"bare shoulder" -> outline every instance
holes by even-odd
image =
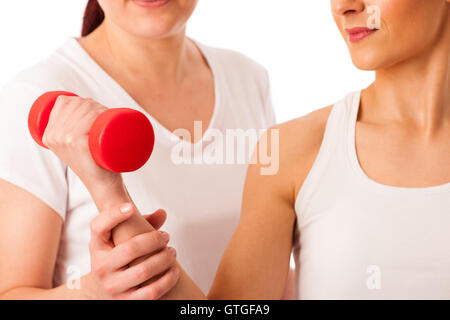
[[[320,147],[328,118],[332,108],[332,105],[312,112],[302,117],[283,123],[271,128],[271,130],[278,129],[280,138],[280,154],[284,156],[286,160],[291,157],[306,156],[310,154],[310,152],[316,150]]]
[[[268,135],[273,129],[277,131],[279,138],[279,171],[276,177],[281,180],[283,185],[288,186],[288,196],[291,201],[295,201],[296,196],[309,172],[316,158],[321,146],[328,118],[333,106],[329,106],[312,112],[302,117],[275,126],[268,130]]]

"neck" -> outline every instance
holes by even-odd
[[[450,123],[450,41],[450,23],[444,27],[441,35],[431,49],[419,56],[408,60],[386,69],[376,71],[376,81],[364,92],[363,96],[369,105],[377,106],[374,111],[379,118],[406,123],[410,123],[431,135],[446,123]]]
[[[152,39],[133,36],[106,20],[92,34],[92,36],[101,48],[105,52],[111,56],[111,60],[121,67],[122,72],[135,78],[137,77],[152,81],[168,81],[179,82],[186,73],[186,69],[188,65],[188,43],[184,29],[168,37]]]

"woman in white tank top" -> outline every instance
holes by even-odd
[[[266,176],[260,174],[261,165],[250,166],[247,176],[241,221],[222,259],[210,296],[216,298],[280,298],[289,263],[289,254],[293,248],[296,265],[296,298],[302,299],[450,299],[450,25],[450,1],[446,0],[374,0],[331,0],[333,15],[347,44],[354,63],[359,69],[376,71],[376,81],[365,90],[352,93],[333,106],[317,111],[305,117],[280,125],[269,131],[269,135],[279,130],[280,168],[278,174]]]

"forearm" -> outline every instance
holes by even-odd
[[[91,275],[87,275],[80,278],[80,285],[73,288],[65,284],[59,286],[54,288],[47,289],[31,287],[19,287],[8,290],[0,295],[0,300],[81,300],[94,299],[93,292],[89,292],[92,289],[88,283],[88,279]]]
[[[99,211],[106,211],[126,202],[134,203],[133,202],[122,181],[118,181],[108,186],[102,186],[98,185],[93,187],[87,187],[91,194]],[[135,214],[129,219],[115,228],[112,235],[113,240],[116,245],[126,241],[139,234],[153,231],[154,229],[145,219],[140,213],[135,205]],[[187,274],[182,269],[178,262],[177,265],[180,271],[180,276],[177,284],[172,290],[163,297],[163,299],[171,300],[182,299],[206,299],[205,295],[201,291]]]

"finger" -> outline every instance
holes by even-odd
[[[90,130],[93,124],[100,114],[108,108],[102,106],[94,101],[83,99],[75,106],[70,117],[69,117],[64,124],[67,131],[72,133],[81,132],[87,134]]]
[[[178,267],[175,266],[170,269],[161,277],[154,282],[150,284],[143,287],[131,290],[124,294],[123,298],[133,300],[156,300],[161,298],[171,290],[177,283],[179,279],[179,272]]]
[[[76,137],[87,136],[94,120],[89,119],[85,120],[93,103],[86,99],[78,97],[69,97],[61,96],[57,98],[62,100],[53,108],[56,116],[49,121],[51,124],[50,128],[53,128],[52,132],[59,137],[58,141],[64,142],[73,141]]]
[[[84,101],[83,98],[75,96],[65,96],[63,95],[58,97],[53,108],[51,112],[50,117],[51,118],[53,113],[55,118],[52,120],[56,120],[55,124],[61,125],[66,123],[71,120],[73,116],[77,114],[77,107]]]
[[[120,288],[118,292],[122,292],[126,291],[131,288],[135,287],[161,274],[169,269],[175,265],[176,259],[176,253],[175,249],[171,248],[165,248],[165,249],[149,257],[140,263],[118,273],[117,282],[128,286]]]
[[[94,109],[96,110],[97,114],[100,114],[110,109],[105,106],[99,103],[95,102],[94,105]]]
[[[151,254],[155,254],[166,246],[168,242],[169,236],[167,233],[158,231],[153,231],[138,235],[116,246],[111,252],[108,258],[108,263],[112,270],[117,270],[129,264],[137,259]]]
[[[127,291],[131,288],[135,287],[161,274],[174,266],[176,260],[173,248],[165,248],[165,249],[153,255],[136,265],[115,273],[112,280],[114,284],[114,290],[116,290],[116,294]]]
[[[125,203],[113,209],[101,212],[93,219],[90,226],[91,234],[91,244],[92,248],[97,249],[102,249],[109,248],[109,244],[111,240],[111,231],[118,225],[126,220],[132,216],[134,212],[134,206],[130,203]]]
[[[64,95],[57,96],[57,98],[49,116],[49,120],[45,131],[48,135],[48,130],[53,129],[54,132],[61,132],[61,129],[66,129],[63,125],[68,117],[70,117],[72,113],[72,107],[76,102],[78,98]]]
[[[73,102],[76,97],[61,95],[56,98],[56,99],[53,107],[50,114],[49,119],[49,123],[53,118],[57,117],[56,118],[60,119],[60,113],[64,111],[67,106]]]
[[[166,211],[162,209],[159,209],[150,215],[146,215],[144,216],[148,223],[149,222],[156,230],[160,229],[165,222],[167,217],[167,215]]]

